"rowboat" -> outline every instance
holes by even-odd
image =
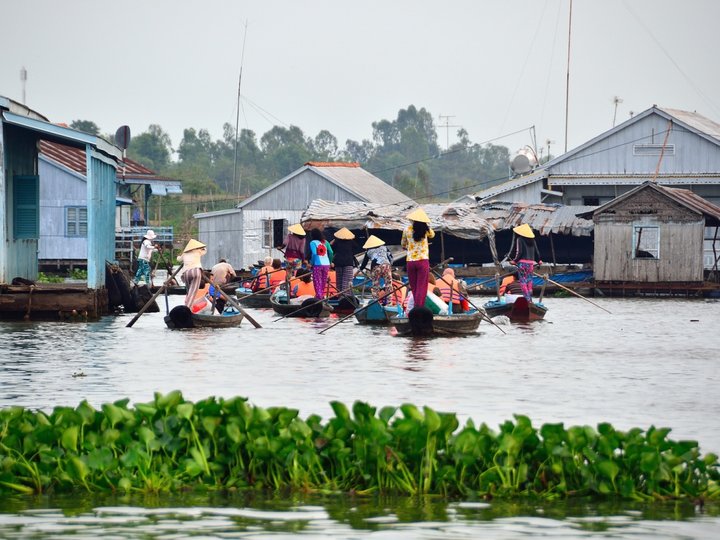
[[[242,287],[238,287],[235,291],[235,295],[239,303],[245,306],[253,308],[271,308],[270,298],[272,294],[271,291],[254,293],[249,289]]]
[[[398,336],[452,336],[474,334],[476,331],[482,319],[482,314],[477,311],[444,315],[434,314],[425,308],[421,308],[428,312],[427,320],[422,319],[411,322],[412,312],[407,316],[393,318],[391,323],[395,328]]]
[[[339,315],[351,315],[356,309],[360,307],[360,301],[353,295],[340,295],[328,299],[327,303],[333,308],[333,312]]]
[[[318,318],[323,317],[328,317],[333,310],[331,306],[324,301],[320,301],[313,297],[308,297],[298,302],[293,301],[299,299],[293,299],[288,304],[284,291],[278,291],[270,297],[270,304],[275,312],[285,317],[314,317]]]
[[[169,314],[163,318],[168,328],[174,329],[197,328],[225,328],[239,326],[244,318],[243,314],[231,308],[226,308],[222,314],[192,313],[188,307],[184,306],[177,306],[171,310]]]
[[[483,307],[490,318],[501,315],[507,316],[511,321],[520,322],[539,320],[543,319],[548,310],[545,305],[538,301],[528,301],[523,295],[513,299],[514,295],[506,295],[497,300],[493,300],[485,303]]]
[[[397,306],[383,306],[378,302],[372,302],[367,307],[360,310],[356,310],[355,315],[356,320],[361,324],[374,324],[381,325],[390,323],[392,319],[398,316],[399,311]]]

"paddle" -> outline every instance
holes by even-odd
[[[252,293],[242,297],[243,300],[254,296],[261,293],[266,292],[272,288],[272,286],[270,286],[257,290]],[[253,277],[253,282],[263,277],[268,276],[274,273],[279,272],[286,272],[286,268],[280,268],[267,273],[260,276]]]
[[[132,327],[134,324],[140,317],[149,307],[152,303],[166,288],[168,284],[172,281],[182,268],[181,264],[173,273],[158,289],[151,298],[131,320],[125,327]]]
[[[321,334],[343,322],[349,318],[362,311],[366,309],[370,306],[393,294],[398,290],[402,288],[406,284],[402,284],[396,286],[389,292],[379,296],[375,299],[369,302],[365,305],[360,307],[350,314],[317,333]],[[453,258],[451,257],[439,263],[430,269],[430,271],[453,260]]]
[[[352,285],[345,289],[325,298],[319,299],[305,306],[303,306],[299,309],[289,314],[284,315],[278,318],[273,320],[272,322],[276,322],[290,316],[306,310],[318,304],[323,302],[328,299],[336,297],[344,294],[350,291],[355,287]],[[289,293],[288,296],[289,299]]]
[[[212,279],[206,280],[212,285],[214,290],[228,303],[240,312],[246,318],[251,322],[255,328],[262,328],[262,326],[243,309],[235,300],[230,297],[223,291],[221,287],[215,285]]]
[[[464,296],[470,306],[471,306],[478,311],[483,319],[490,323],[497,328],[504,334],[506,334],[503,329],[492,320],[487,314],[484,309],[478,307],[471,301],[467,295],[460,295]],[[447,282],[443,277],[433,270],[431,270],[434,275],[442,281],[447,284],[451,286],[451,300],[452,298],[452,284]],[[449,305],[450,309],[452,309],[452,304]]]
[[[583,296],[569,288],[557,282],[550,279],[546,276],[542,276],[534,272],[533,271],[533,275],[534,275],[551,283],[582,299],[603,310],[610,314],[610,311],[595,303]]]

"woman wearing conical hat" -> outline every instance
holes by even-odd
[[[530,302],[532,299],[532,278],[536,259],[541,265],[540,254],[535,241],[535,235],[531,228],[526,222],[512,229],[514,233],[513,242],[507,256],[518,268],[518,280],[522,289],[524,297]]]
[[[286,261],[286,265],[289,279],[295,274],[297,270],[301,268],[305,260],[306,242],[306,232],[301,224],[297,223],[288,227],[288,233],[282,245],[276,248],[280,250],[284,250],[284,254]]]
[[[424,306],[425,299],[427,292],[427,287],[429,272],[429,248],[428,239],[433,238],[435,233],[430,227],[430,219],[421,207],[406,216],[412,222],[403,232],[401,246],[407,249],[407,273],[409,286],[413,293],[414,301],[416,306]]]
[[[339,291],[345,291],[350,287],[352,280],[354,267],[358,265],[354,255],[356,248],[355,235],[348,229],[344,227],[334,233],[334,237],[331,243],[334,253],[333,263],[335,268],[337,287]]]
[[[207,252],[206,245],[192,238],[186,246],[181,254],[177,256],[177,260],[183,264],[182,277],[187,289],[185,300],[185,305],[190,307],[194,301],[202,281],[202,267],[201,258]]]
[[[393,291],[391,266],[392,264],[392,256],[384,241],[375,235],[371,235],[362,247],[367,250],[360,267],[360,271],[363,271],[368,263],[370,263],[370,275],[372,279],[372,293],[375,298],[381,298],[380,304],[385,305],[390,301],[389,296]]]

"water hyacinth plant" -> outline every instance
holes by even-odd
[[[358,401],[350,408],[339,402],[330,403],[335,416],[324,422],[317,414],[303,420],[295,409],[281,407],[261,408],[240,397],[229,399],[211,397],[194,403],[185,400],[179,390],[130,407],[127,399],[103,405],[99,411],[84,401],[76,407],[57,407],[49,414],[14,406],[0,410],[0,493],[53,493],[76,490],[126,492],[169,492],[193,489],[254,489],[403,494],[433,494],[470,497],[506,497],[529,496],[553,499],[580,496],[618,497],[639,500],[668,499],[720,499],[720,465],[715,454],[700,455],[696,441],[672,441],[667,428],[617,430],[605,422],[596,427],[544,424],[537,430],[526,416],[517,415],[496,430],[468,421],[461,429],[455,415],[409,404],[379,409]]]

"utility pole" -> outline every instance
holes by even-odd
[[[22,103],[26,105],[26,90],[27,72],[26,68],[23,66],[20,71],[20,77],[22,89]]]
[[[565,153],[567,153],[568,139],[568,125],[569,103],[569,94],[570,72],[570,63],[571,41],[572,13],[572,7],[573,1],[570,0],[569,9],[568,35],[567,52],[567,64],[566,85],[565,108]]]
[[[453,125],[449,124],[450,118],[454,118],[454,115],[438,115],[441,122],[445,118],[445,124],[441,124],[439,127],[446,129],[446,150],[449,149],[449,129],[452,127],[462,127],[459,125]]]

